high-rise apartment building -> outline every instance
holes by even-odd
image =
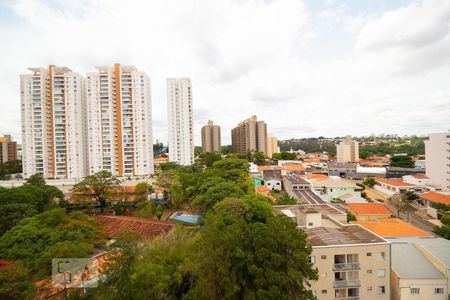
[[[15,160],[17,160],[17,143],[14,141],[12,141],[11,135],[4,135],[4,137],[0,137],[0,164],[2,164],[8,161]]]
[[[450,190],[450,130],[449,132],[429,134],[428,138],[425,142],[426,175],[431,179],[432,184],[436,185],[440,185],[444,190]]]
[[[268,134],[267,137],[267,153],[266,153],[269,158],[271,158],[274,153],[279,153],[280,151],[280,149],[278,145],[278,141],[276,137],[274,135],[270,134]]]
[[[169,78],[167,81],[167,90],[168,126],[169,161],[175,162],[181,165],[190,165],[194,163],[194,150],[193,127],[193,105],[192,86],[189,78]]]
[[[86,130],[83,120],[84,114],[84,84],[83,77],[67,68],[50,65],[48,68],[30,68],[31,74],[24,74],[20,76],[22,126],[23,170],[24,179],[36,173],[40,174],[47,178],[80,178],[86,175],[86,146],[85,142]]]
[[[258,121],[256,116],[252,116],[252,117],[239,123],[238,126],[232,129],[232,144],[233,152],[238,153],[244,154],[248,151],[260,151],[267,155],[267,124],[263,121]]]
[[[207,124],[208,125],[203,126],[201,131],[202,141],[202,150],[204,153],[209,152],[215,152],[220,153],[221,151],[221,137],[220,126],[212,124],[214,122],[209,120]]]
[[[140,176],[153,173],[153,144],[151,114],[151,98],[150,79],[144,72],[138,71],[134,66],[123,66],[116,64],[112,67],[97,67],[97,72],[88,73],[86,78],[87,100],[87,108],[86,121],[88,125],[88,132],[89,174],[102,170],[106,170],[119,177]]]
[[[349,134],[347,137],[336,146],[337,160],[338,163],[357,162],[359,159],[359,144],[357,141],[353,141],[351,136]]]

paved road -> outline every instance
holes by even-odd
[[[423,230],[428,232],[432,232],[434,225],[419,216],[415,214],[415,208],[411,208],[406,211],[400,213],[400,219],[401,219]],[[384,202],[388,208],[393,212],[395,216],[399,216],[396,208],[388,201]]]

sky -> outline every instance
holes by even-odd
[[[230,130],[239,122],[253,115],[267,122],[269,131],[281,139],[324,136],[364,135],[386,133],[422,135],[450,130],[450,0],[438,0],[206,0],[1,0],[0,6],[0,134],[11,134],[20,142],[20,103],[19,74],[28,73],[28,67],[65,66],[80,74],[95,71],[94,67],[118,63],[135,66],[149,75],[152,81],[153,139],[167,142],[166,77],[190,77],[193,87],[195,145],[200,145],[200,129],[210,119],[222,127],[222,144],[231,144]]]

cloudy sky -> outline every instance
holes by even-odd
[[[28,72],[27,68],[52,64],[66,66],[79,73],[94,71],[94,66],[118,63],[133,65],[149,74],[152,80],[153,129],[155,139],[167,140],[165,81],[167,77],[190,77],[193,83],[196,144],[200,144],[199,129],[209,119],[222,126],[223,144],[230,144],[230,130],[238,122],[252,115],[267,122],[269,130],[282,139],[294,137],[365,135],[373,133],[423,134],[450,129],[450,1],[446,0],[247,0],[41,0],[1,0],[0,6],[0,134],[11,133],[20,140],[20,107],[19,74]]]

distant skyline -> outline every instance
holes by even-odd
[[[116,63],[135,66],[149,75],[152,81],[153,137],[167,144],[166,77],[190,77],[193,88],[193,100],[195,145],[201,145],[200,129],[209,119],[222,128],[222,145],[231,144],[231,129],[240,121],[254,115],[268,123],[268,131],[277,136],[279,140],[305,137],[386,134],[407,134],[424,135],[428,133],[448,131],[450,126],[450,0],[384,0],[380,1],[340,0],[261,0],[257,1],[233,0],[154,0],[150,1],[122,0],[8,0],[0,2],[0,40],[5,41],[0,48],[1,65],[0,72],[0,135],[10,134],[20,142],[20,102],[19,75],[28,72],[27,67],[65,66],[83,75],[101,65],[110,66]]]

